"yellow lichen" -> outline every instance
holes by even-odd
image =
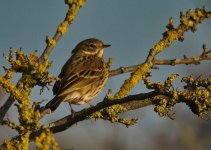
[[[89,117],[91,118],[100,119],[101,118],[102,119],[103,118],[102,111],[104,110],[99,110],[101,111],[98,111],[94,113]]]
[[[126,127],[128,127],[137,123],[138,122],[138,118],[127,119],[123,118],[119,118],[118,121],[115,121],[126,125]]]
[[[183,36],[184,32],[188,31],[190,28],[193,33],[196,29],[196,26],[197,24],[202,22],[205,19],[211,16],[211,13],[205,11],[204,7],[203,9],[196,9],[194,13],[192,10],[187,11],[187,13],[185,14],[181,13],[180,16],[180,20],[181,24],[176,28],[174,28],[173,24],[173,20],[171,17],[169,20],[169,24],[167,25],[168,31],[167,30],[164,34],[163,32],[163,39],[162,39],[156,44],[155,44],[151,50],[151,51],[155,51],[152,53],[156,54],[160,52],[166,47],[170,46],[173,42],[173,41],[178,39],[178,40],[182,41],[184,38]]]
[[[48,36],[46,40],[46,41],[49,46],[53,46],[54,47],[56,45],[56,41],[50,37]]]
[[[65,20],[71,23],[75,20],[76,15],[81,7],[84,5],[85,1],[86,0],[66,0],[66,4],[70,5],[71,6],[70,9],[69,9],[67,14]]]
[[[164,83],[164,87],[169,89],[172,85],[172,83],[174,80],[178,75],[179,74],[171,74]]]
[[[66,0],[66,4],[72,5],[75,4],[79,6],[80,7],[84,5],[85,1],[86,0]]]
[[[121,86],[119,91],[114,95],[114,99],[119,99],[124,97],[127,96],[128,92],[141,80],[143,75],[147,72],[150,67],[151,66],[147,63],[145,63],[143,64],[137,68],[137,70],[131,74],[130,78],[126,80],[125,81],[122,86]]]
[[[58,32],[61,32],[62,35],[66,33],[68,28],[68,21],[65,21],[61,23],[58,28]]]
[[[13,143],[8,140],[4,140],[3,147],[7,150],[14,150],[15,148],[14,147],[14,143]]]
[[[168,115],[169,108],[168,110],[167,105],[167,100],[159,97],[156,97],[154,98],[158,100],[158,105],[157,103],[154,109],[156,113],[157,112],[159,115],[160,116],[162,117]]]
[[[29,99],[28,95],[24,94],[26,93],[21,93],[7,78],[0,75],[0,86],[1,84],[3,88],[15,98],[20,102],[23,101],[28,101]]]
[[[13,69],[7,69],[6,71],[6,75],[4,77],[7,79],[11,79],[13,75],[14,72]]]
[[[37,136],[35,139],[35,143],[37,150],[50,150],[48,149],[58,150],[59,148],[58,149],[58,144],[55,139],[53,135],[49,129],[45,129],[40,135],[41,136]]]
[[[39,129],[41,125],[39,121],[40,119],[40,113],[36,110],[34,105],[30,108],[30,102],[29,95],[31,91],[32,88],[36,85],[45,86],[50,83],[54,81],[55,78],[51,77],[49,73],[48,74],[48,69],[51,65],[51,63],[47,60],[49,59],[45,59],[45,62],[41,64],[39,61],[39,57],[36,53],[32,53],[29,55],[25,55],[20,48],[15,53],[16,58],[14,58],[12,50],[10,50],[9,56],[6,56],[6,58],[11,65],[10,69],[5,68],[6,73],[5,77],[0,75],[0,84],[14,99],[18,101],[18,104],[16,105],[18,109],[19,115],[18,119],[19,119],[20,124],[16,124],[10,121],[8,122],[8,126],[9,126],[19,132],[20,136],[20,139],[14,142],[14,147],[21,149],[26,149],[28,148],[29,140],[29,135],[34,131]],[[11,79],[14,72],[18,72],[22,73],[22,77],[20,81],[19,83],[18,81],[18,87],[16,87],[11,83],[10,79]]]

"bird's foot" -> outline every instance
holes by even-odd
[[[71,109],[71,118],[74,118],[76,114],[76,113],[72,107],[71,103],[69,103],[69,105]]]

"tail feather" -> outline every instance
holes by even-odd
[[[59,97],[55,96],[54,98],[45,105],[45,109],[51,109],[51,111],[55,111],[62,101],[61,100]]]

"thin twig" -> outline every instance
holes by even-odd
[[[198,55],[200,56],[196,56],[188,58],[179,59],[175,59],[169,60],[171,59],[155,60],[153,61],[153,65],[172,65],[172,66],[184,64],[198,64],[200,61],[205,60],[211,60],[211,55]],[[109,76],[111,77],[121,74],[132,72],[133,72],[142,64],[139,64],[137,65],[125,67],[121,67],[117,69],[112,70],[111,69],[110,74]]]

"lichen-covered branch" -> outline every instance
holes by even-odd
[[[54,38],[47,37],[46,41],[47,45],[39,59],[39,63],[37,59],[37,65],[40,63],[45,63],[45,61],[48,57],[58,41],[60,40],[63,34],[65,34],[70,25],[73,23],[80,8],[84,5],[85,1],[86,0],[66,0],[65,2],[69,7],[65,18],[63,22],[59,25],[55,34],[53,37]],[[5,103],[0,109],[0,122],[1,124],[3,120],[5,116],[5,115],[11,106],[14,102],[14,98],[10,96]],[[23,85],[23,81],[25,81],[24,76],[22,76],[20,80],[18,82],[16,86],[20,91],[22,89],[21,85]]]
[[[70,25],[73,23],[80,8],[84,5],[85,1],[86,0],[65,0],[65,2],[69,7],[68,12],[67,10],[66,16],[64,20],[58,27],[56,32],[53,37],[54,38],[47,37],[46,41],[47,45],[45,49],[40,58],[42,61],[44,57],[48,57],[58,41],[61,39],[62,35],[66,33]]]
[[[206,13],[205,8],[200,9],[196,8],[194,12],[191,9],[186,12],[186,14],[180,13],[180,25],[176,28],[174,27],[172,17],[169,21],[169,23],[167,26],[168,31],[164,32],[163,34],[163,38],[151,48],[146,60],[144,63],[137,67],[135,71],[131,73],[131,76],[126,80],[125,81],[120,88],[120,89],[114,96],[114,98],[120,98],[125,97],[128,93],[138,82],[142,80],[142,76],[144,76],[147,71],[153,66],[153,60],[155,60],[157,55],[158,54],[164,50],[164,48],[168,47],[176,40],[183,41],[184,39],[184,33],[190,30],[195,33],[197,24],[201,23],[206,19],[211,17],[211,12],[207,12]]]
[[[181,13],[180,16],[180,24],[176,29],[173,25],[173,21],[172,17],[169,21],[169,23],[167,26],[168,31],[167,31],[163,33],[163,38],[151,48],[149,53],[145,62],[141,64],[136,66],[135,70],[132,72],[130,77],[124,81],[124,82],[120,88],[120,90],[110,99],[120,99],[128,95],[129,91],[139,82],[144,78],[146,74],[149,70],[154,65],[153,62],[156,58],[157,54],[158,54],[164,50],[164,48],[169,47],[175,40],[184,41],[184,36],[183,38],[184,33],[190,30],[193,32],[196,31],[196,25],[200,23],[205,19],[211,17],[211,12],[206,12],[204,8],[202,9],[195,9],[195,11],[190,10],[186,12],[186,14]],[[121,112],[127,111],[122,106],[118,105],[116,106],[112,106],[112,110],[116,110],[114,107],[117,107],[117,110],[122,109],[121,110]],[[116,116],[120,112],[116,111],[112,111],[112,116]],[[118,121],[118,117],[117,117],[113,119],[115,120],[113,121]],[[198,61],[199,58],[198,58],[193,61]],[[121,68],[120,68],[121,71],[125,69]],[[131,66],[128,70],[132,69]],[[114,117],[109,117],[112,118]]]
[[[79,122],[90,118],[91,115],[101,110],[101,109],[105,109],[110,106],[118,104],[126,104],[134,101],[138,101],[142,102],[143,100],[143,107],[146,106],[146,102],[144,101],[151,101],[147,99],[149,98],[147,97],[156,96],[160,93],[154,92],[150,92],[148,93],[143,93],[135,95],[131,95],[121,99],[113,100],[109,100],[106,98],[95,106],[84,109],[78,112],[73,116],[69,115],[52,123],[51,123],[48,125],[42,126],[44,127],[39,130],[34,132],[30,135],[30,139],[33,140],[34,140],[34,138],[40,135],[45,128],[49,128],[52,132],[52,133],[56,133],[61,132],[67,129],[73,125]],[[18,137],[13,138],[13,142],[14,141],[20,138],[20,136],[16,136]],[[139,106],[141,106],[140,104]]]
[[[51,131],[47,128],[46,129],[42,131],[40,135],[35,137],[35,141],[36,149],[39,150],[47,150],[52,149],[54,150],[59,149],[58,146],[58,144],[55,139],[54,136],[53,136]]]
[[[100,114],[106,117],[97,117],[95,114],[103,111],[100,110],[106,110],[111,107],[117,105],[124,105],[127,109],[127,111],[136,109],[144,107],[152,104],[155,105],[155,111],[161,116],[168,116],[173,119],[171,112],[175,104],[180,103],[185,103],[191,110],[195,114],[201,117],[203,117],[210,111],[211,107],[211,77],[204,79],[199,78],[195,79],[191,76],[181,79],[185,83],[184,88],[186,89],[180,91],[174,88],[172,84],[174,80],[178,75],[174,74],[168,77],[164,83],[153,83],[148,79],[149,75],[144,78],[144,82],[148,88],[155,90],[147,93],[142,93],[134,95],[127,96],[121,99],[116,99],[110,100],[106,98],[101,102],[100,102],[95,106],[90,107],[82,110],[78,112],[76,112],[74,116],[70,115],[67,116],[54,122],[44,126],[40,130],[33,132],[30,136],[30,140],[34,140],[34,138],[40,135],[45,128],[49,128],[54,133],[56,133],[64,131],[73,125],[77,123],[91,118],[100,119],[104,119],[112,121],[106,113]],[[120,123],[124,122],[123,120],[119,120]],[[19,136],[14,138],[15,139],[19,139]]]
[[[9,56],[6,56],[7,61],[12,65],[10,69],[5,68],[6,74],[5,76],[0,76],[0,85],[2,85],[10,95],[9,99],[6,102],[0,109],[0,124],[5,123],[3,119],[6,113],[15,100],[19,103],[16,105],[18,109],[19,117],[19,124],[11,123],[7,121],[8,125],[12,128],[19,132],[20,138],[12,143],[6,140],[3,146],[7,148],[20,149],[28,149],[29,141],[29,137],[32,132],[40,128],[40,114],[37,110],[37,105],[38,104],[34,103],[31,108],[29,96],[32,89],[35,85],[41,86],[42,88],[45,87],[56,79],[50,76],[48,69],[52,64],[48,61],[48,56],[54,47],[61,37],[67,30],[67,29],[73,22],[78,11],[81,7],[84,4],[85,0],[67,0],[66,3],[69,7],[67,14],[64,21],[60,24],[53,38],[48,37],[46,41],[47,45],[43,53],[40,57],[35,53],[33,53],[28,56],[24,54],[21,49],[16,51],[16,58],[13,57],[13,52],[11,49]],[[22,77],[18,82],[16,88],[10,81],[14,72],[17,73],[17,72],[22,73]],[[41,145],[47,148],[47,145]],[[37,145],[38,150],[40,145]]]
[[[12,145],[19,149],[27,149],[29,142],[29,135],[34,131],[39,129],[41,124],[39,123],[40,118],[40,114],[37,110],[37,104],[30,105],[31,101],[29,96],[32,88],[37,85],[44,87],[53,82],[56,78],[51,77],[47,69],[52,65],[46,58],[43,63],[39,63],[38,59],[39,59],[38,55],[35,53],[28,55],[24,54],[20,48],[15,53],[15,58],[12,50],[10,50],[9,56],[5,56],[6,60],[11,64],[11,67],[9,68],[4,67],[6,74],[3,76],[0,75],[0,85],[9,93],[11,97],[17,100],[18,104],[16,104],[18,111],[19,117],[18,117],[20,125],[11,121],[4,121],[1,123],[7,123],[7,125],[18,132],[21,137],[18,141],[15,141]],[[23,81],[18,83],[21,88],[21,90],[16,87],[11,83],[10,79],[12,79],[14,73],[18,72],[22,73],[22,79]],[[5,144],[9,144],[7,141]]]
[[[183,102],[187,104],[193,113],[201,117],[211,110],[211,77],[204,79],[195,79],[190,76],[182,79],[182,82],[185,82],[185,90],[183,91],[176,90],[175,88],[172,88],[174,79],[179,75],[174,74],[167,78],[167,79],[163,84],[159,83],[151,83],[151,81],[145,76],[144,81],[147,87],[155,90],[147,93],[136,94],[138,95],[132,95],[119,99],[110,100],[106,98],[95,106],[77,112],[75,116],[73,117],[70,115],[50,124],[49,126],[53,132],[60,132],[73,125],[74,124],[83,120],[89,119],[89,116],[101,110],[109,107],[118,104],[124,105],[126,107],[127,111],[144,107],[152,104],[156,105],[155,110],[160,116],[169,115],[169,113],[172,109],[175,104]],[[132,103],[139,103],[138,107]],[[105,119],[111,121],[110,118]],[[106,113],[102,115],[107,115]],[[95,119],[99,119],[98,117]],[[187,90],[190,89],[192,90]]]

